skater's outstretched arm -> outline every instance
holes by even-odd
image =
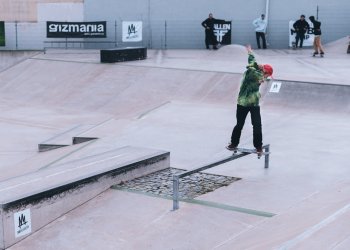
[[[256,63],[255,57],[253,51],[251,47],[252,46],[248,44],[247,46],[246,44],[246,49],[248,53],[248,67],[252,67],[257,66]]]

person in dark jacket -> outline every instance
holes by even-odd
[[[293,25],[294,29],[296,33],[296,47],[298,47],[298,43],[300,40],[300,44],[299,48],[302,48],[303,46],[303,42],[305,38],[305,34],[308,30],[309,29],[309,25],[307,21],[305,19],[305,15],[301,15],[299,20],[296,21]]]
[[[209,45],[213,45],[213,49],[217,50],[217,45],[218,43],[215,35],[214,34],[214,23],[218,20],[214,18],[212,13],[210,13],[208,18],[201,23],[201,24],[205,29],[205,40],[206,48],[209,49]]]
[[[313,56],[315,56],[320,53],[320,54],[323,58],[324,52],[323,47],[321,43],[321,22],[317,21],[314,16],[310,16],[309,18],[312,23],[313,23],[314,33],[314,44],[313,42],[314,51]]]

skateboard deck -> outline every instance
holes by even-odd
[[[268,155],[271,153],[269,152],[265,152],[263,151],[262,153],[258,154],[259,153],[255,150],[257,149],[250,149],[240,148],[236,148],[237,149],[233,150],[233,153],[236,154],[237,152],[252,153],[257,154],[258,159],[262,158],[260,157],[263,156]]]

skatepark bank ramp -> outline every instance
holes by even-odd
[[[0,72],[1,120],[1,171],[24,164],[37,156],[38,168],[32,167],[26,174],[33,176],[56,170],[49,174],[55,175],[62,171],[62,166],[70,167],[72,163],[130,145],[133,148],[156,148],[172,154],[171,166],[188,170],[217,158],[222,158],[228,154],[224,147],[228,141],[235,119],[236,98],[243,69],[231,63],[232,57],[225,58],[225,48],[221,48],[218,54],[208,54],[214,51],[178,51],[150,52],[150,58],[142,62],[105,65],[98,63],[99,54],[64,53],[35,56]],[[294,210],[290,208],[306,201],[312,212],[323,207],[314,206],[311,197],[349,175],[347,154],[348,142],[345,135],[349,134],[349,86],[334,84],[334,82],[318,83],[295,80],[279,80],[277,71],[275,79],[261,85],[264,143],[270,143],[272,153],[271,170],[262,172],[260,161],[248,157],[237,164],[225,164],[212,170],[214,174],[240,177],[239,182],[206,194],[203,199],[222,204],[270,212],[277,215],[278,225],[293,228],[301,234],[304,229],[293,224],[297,219],[287,220]],[[142,198],[137,197],[132,201],[127,194],[111,193],[106,190],[99,199],[94,199],[93,208],[87,205],[84,211],[92,209],[98,214],[97,219],[91,218],[91,222],[102,230],[100,216],[105,204],[104,195],[115,196],[108,205],[110,213],[116,213],[126,219],[110,223],[133,231],[141,225],[148,229],[138,241],[141,246],[143,238],[150,241],[155,237],[160,238],[158,244],[164,243],[157,233],[166,230],[167,240],[177,242],[180,237],[189,237],[181,232],[188,232],[188,224],[180,223],[173,227],[163,221],[188,221],[189,217],[196,218],[197,227],[213,237],[202,237],[205,245],[213,248],[220,245],[219,241],[245,245],[247,241],[237,242],[231,236],[237,234],[254,245],[254,237],[249,236],[250,229],[266,225],[261,219],[244,215],[214,212],[186,205],[185,213],[169,214],[156,205],[163,202],[153,200],[144,206],[134,205]],[[82,134],[87,137],[98,137],[98,143],[92,143],[78,151],[72,146],[41,153],[36,152],[38,144],[54,138],[76,126],[95,128]],[[34,241],[49,232],[65,232],[65,238],[70,242],[74,241],[71,237],[80,237],[68,229],[80,218],[79,227],[87,221],[79,207],[73,218],[68,215],[72,224],[60,225],[54,228],[46,228],[24,240],[23,244],[30,242],[34,250],[39,242],[45,245],[45,240]],[[251,130],[248,119],[241,140],[241,145],[251,147]],[[274,234],[275,219],[269,219],[268,223],[273,240],[266,235],[266,240],[279,241],[277,245],[281,245],[282,240]],[[130,221],[144,215],[141,207],[155,216],[149,221],[141,220],[130,225]],[[87,230],[82,238],[93,237],[96,244],[103,247],[103,238]],[[200,223],[213,215],[220,223],[213,222],[212,227],[205,227]],[[20,177],[21,173],[11,169],[12,175],[3,180],[5,184]],[[45,170],[40,163],[40,157],[56,163]],[[51,236],[50,243],[64,249],[64,243]],[[129,218],[128,205],[138,212],[138,217]],[[132,241],[117,242],[110,239],[115,246],[130,246]],[[186,247],[190,249],[199,242],[190,237]],[[241,59],[241,52],[234,48],[228,55],[237,52],[237,60],[246,60],[246,55]],[[281,82],[279,92],[270,92],[276,82]],[[125,210],[115,206],[121,202],[127,204]],[[314,218],[311,223],[316,223],[319,218]],[[223,66],[230,70],[218,70]],[[11,224],[10,234],[15,232]],[[302,58],[296,54],[298,63]],[[168,209],[171,203],[163,205]],[[231,230],[229,237],[226,229]],[[227,245],[228,249],[232,249],[232,245]],[[7,223],[14,219],[7,218]],[[282,222],[278,218],[285,218]]]

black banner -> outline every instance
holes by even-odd
[[[5,25],[4,21],[0,21],[0,46],[5,46]]]
[[[61,22],[47,21],[47,38],[106,38],[106,21],[94,22]]]
[[[231,21],[219,21],[214,23],[214,29],[213,31],[218,43],[228,45],[226,44],[231,44]]]

